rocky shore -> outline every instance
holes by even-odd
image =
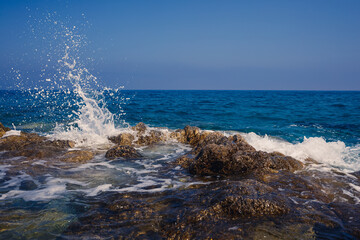
[[[183,129],[167,132],[160,128],[149,128],[143,123],[139,123],[128,131],[108,139],[114,144],[106,152],[92,149],[77,149],[74,142],[66,140],[51,140],[38,134],[22,132],[18,135],[4,135],[11,130],[0,124],[0,165],[11,165],[2,181],[21,172],[36,176],[50,171],[54,167],[66,168],[92,161],[95,156],[105,154],[106,161],[129,161],[144,158],[138,148],[169,142],[177,142],[191,146],[192,150],[168,164],[167,168],[175,168],[179,166],[193,178],[206,184],[195,184],[183,189],[168,190],[156,193],[102,193],[100,198],[93,197],[91,206],[75,221],[68,226],[63,236],[86,236],[90,238],[109,238],[116,236],[122,239],[251,239],[312,239],[324,237],[322,234],[334,232],[339,236],[350,239],[360,238],[360,209],[355,197],[360,197],[360,193],[353,198],[346,194],[352,181],[359,183],[359,173],[353,173],[353,178],[336,171],[328,173],[318,171],[306,166],[319,164],[311,158],[303,162],[277,152],[269,153],[257,150],[246,142],[240,134],[227,136],[220,132],[204,131],[196,127],[187,126]],[[27,190],[36,189],[35,183],[23,181],[19,188]],[[46,163],[41,165],[33,164],[37,159],[47,159]],[[6,221],[6,217],[0,216],[0,223]]]

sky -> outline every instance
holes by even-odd
[[[75,26],[77,33],[81,34],[85,43],[78,53],[79,59],[99,80],[103,86],[112,87],[124,86],[125,89],[169,89],[262,90],[360,90],[360,0],[305,0],[301,1],[275,0],[255,0],[251,1],[229,0],[187,0],[177,1],[139,0],[105,1],[85,0],[34,0],[30,1],[8,0],[0,0],[0,79],[1,89],[13,88],[20,72],[24,85],[30,86],[37,81],[49,77],[41,72],[46,70],[48,74],[56,68],[57,60],[61,58],[61,37],[51,41],[49,36],[54,36],[55,26],[47,24],[45,20],[50,14],[52,22],[60,22],[70,28]],[[55,65],[49,71],[49,64]]]

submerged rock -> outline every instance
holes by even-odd
[[[105,157],[109,159],[121,158],[130,159],[140,158],[141,156],[136,150],[134,147],[128,146],[115,146],[106,152]]]
[[[85,163],[90,160],[94,158],[94,154],[90,151],[82,150],[72,150],[74,151],[69,151],[64,154],[60,159],[61,161],[75,163]]]
[[[37,189],[37,186],[35,182],[31,180],[25,180],[21,182],[19,189],[22,190],[33,190]]]
[[[355,172],[351,173],[353,175],[359,179],[360,181],[360,171]]]

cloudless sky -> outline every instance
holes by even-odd
[[[87,46],[81,49],[83,55],[94,59],[89,63],[89,68],[106,86],[115,87],[123,85],[128,89],[230,89],[259,90],[360,90],[360,0],[307,0],[299,1],[277,0],[250,1],[230,0],[201,0],[164,1],[151,0],[115,1],[75,0],[71,1],[41,0],[26,1],[12,0],[0,0],[0,88],[7,88],[15,83],[14,71],[18,71],[30,79],[42,78],[39,74],[44,64],[44,55],[53,54],[39,39],[46,35],[47,27],[41,20],[49,13],[62,22],[71,26],[82,26],[81,31],[87,38]],[[32,27],[40,30],[32,34]],[[39,52],[34,54],[35,48]]]

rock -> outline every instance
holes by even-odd
[[[187,169],[189,169],[190,165],[191,164],[193,160],[193,156],[189,155],[184,155],[176,159],[175,164],[179,165],[184,168]]]
[[[286,170],[292,172],[296,170],[302,169],[303,165],[302,163],[290,157],[273,153],[268,153],[260,151],[241,151],[242,147],[249,148],[244,144],[239,145],[232,142],[225,142],[225,145],[209,144],[202,148],[191,163],[188,159],[187,163],[190,173],[204,176],[206,175],[211,176],[224,175],[222,176],[239,175],[245,175],[254,173],[257,174],[263,174],[267,172],[273,172],[277,170]]]
[[[161,131],[153,130],[152,130],[146,135],[138,135],[138,138],[134,143],[141,146],[154,144],[157,143],[161,142],[166,141],[166,138]]]
[[[19,136],[10,136],[0,139],[0,151],[8,151],[3,155],[6,157],[11,157],[22,156],[26,157],[30,159],[39,159],[50,158],[60,154],[66,150],[67,148],[71,148],[75,146],[75,144],[73,141],[63,140],[48,140],[47,138],[34,133],[27,133],[21,132]]]
[[[177,140],[179,142],[192,145],[193,146],[197,145],[201,138],[201,132],[200,128],[191,126],[187,126],[183,129],[179,129],[174,132],[170,134],[170,138]]]
[[[254,180],[231,181],[213,182],[198,189],[187,189],[182,199],[183,203],[176,203],[179,209],[176,216],[173,221],[163,226],[164,237],[174,239],[181,239],[185,236],[191,239],[244,239],[243,231],[258,222],[262,222],[280,215],[283,215],[278,219],[283,219],[289,215],[290,209],[287,198],[278,194],[274,189],[267,185]]]
[[[91,151],[79,150],[72,150],[74,151],[69,151],[64,154],[65,155],[61,157],[60,160],[64,162],[79,163],[84,163],[92,159],[93,159],[94,155]]]
[[[249,230],[250,234],[249,239],[284,239],[301,240],[305,239],[309,240],[322,239],[316,233],[312,224],[296,223],[288,223],[280,225],[273,222],[263,222],[256,225],[257,226],[252,226]]]
[[[15,136],[15,135],[0,139],[0,151],[23,150],[22,149],[28,145],[33,144],[39,144],[46,140],[46,138],[34,133],[27,133],[21,132],[20,136]]]
[[[351,173],[351,174],[355,176],[360,180],[360,171],[355,172]]]
[[[286,214],[289,210],[284,206],[278,202],[260,198],[260,199],[256,198],[252,198],[240,196],[229,196],[225,198],[225,199],[214,206],[210,209],[217,211],[216,214],[224,214],[233,219],[241,217],[255,217],[273,215],[279,215]]]
[[[114,143],[118,145],[127,145],[131,146],[134,140],[135,139],[133,135],[129,133],[123,133],[116,136],[109,137],[109,140]]]
[[[136,150],[134,147],[128,146],[115,146],[106,152],[105,157],[109,159],[113,159],[121,157],[122,158],[129,159],[140,158],[141,156]]]
[[[211,176],[222,175],[231,175],[239,172],[231,166],[233,162],[231,159],[232,155],[237,151],[233,146],[229,146],[210,144],[204,147],[198,154],[195,158],[193,162],[190,163],[189,168],[190,173],[204,176],[207,175]]]
[[[45,143],[46,145],[50,145],[56,147],[67,149],[68,148],[73,148],[75,147],[75,143],[74,141],[66,140],[54,140],[52,141],[46,141]]]
[[[2,137],[6,132],[12,130],[10,128],[4,127],[2,123],[0,123],[0,137]]]
[[[136,126],[132,127],[132,130],[136,131],[141,134],[144,134],[147,129],[146,125],[142,122],[138,123]]]
[[[24,148],[27,146],[32,146],[32,148],[37,147],[41,147],[45,146],[50,147],[60,148],[62,149],[71,148],[75,146],[75,144],[73,141],[65,140],[55,140],[51,141],[46,139],[46,138],[33,133],[25,133],[21,132],[20,136],[9,136],[3,139],[0,139],[0,149],[3,150],[19,150]]]
[[[22,190],[33,190],[37,189],[37,186],[34,181],[30,180],[25,180],[21,182],[19,189]]]

